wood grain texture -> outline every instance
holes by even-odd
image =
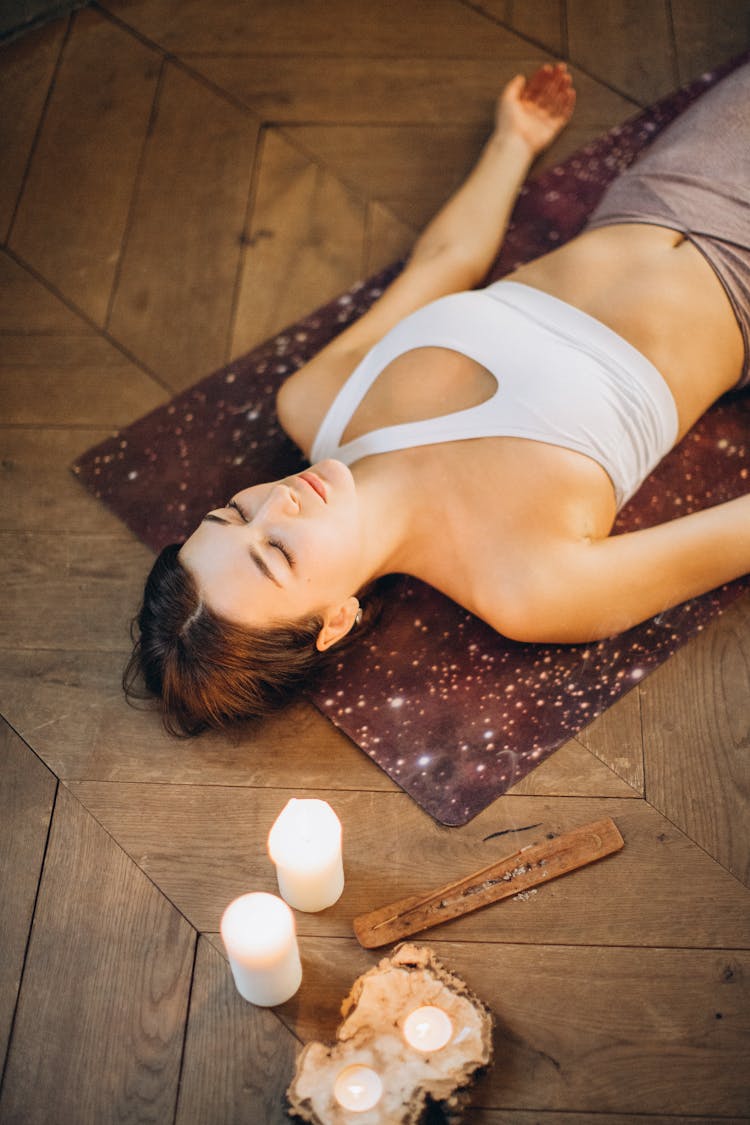
[[[68,39],[11,237],[10,245],[98,324],[104,325],[160,67],[160,57],[132,36],[94,12],[86,10],[75,17],[72,34]]]
[[[39,364],[32,373],[26,365],[0,361],[0,401],[15,425],[64,425],[74,422],[78,426],[124,426],[166,400],[165,391],[150,377],[112,349],[120,363],[114,363],[111,355],[108,363],[82,356],[62,365],[52,357],[47,364]],[[84,353],[89,351],[87,337],[81,337],[86,342]]]
[[[218,366],[226,359],[235,281],[239,260],[258,122],[174,65],[165,67],[156,113],[147,145],[109,325],[112,333],[177,390]]]
[[[40,531],[46,528],[61,531],[98,533],[121,539],[130,538],[130,534],[121,523],[80,486],[68,469],[71,462],[88,448],[111,434],[112,429],[97,429],[35,426],[16,426],[0,427],[2,454],[0,461],[0,518],[5,531]],[[32,369],[23,372],[32,382],[37,372]],[[112,388],[112,396],[116,403],[119,397],[117,383]]]
[[[611,768],[603,763],[577,739],[572,739],[563,745],[542,763],[507,791],[516,796],[562,796],[637,797],[638,793]]]
[[[365,204],[330,174],[274,132],[265,135],[239,289],[232,342],[232,355],[240,355],[344,291],[363,275],[365,233]]]
[[[299,1044],[272,1011],[254,1006],[244,1001],[236,991],[227,962],[209,942],[201,938],[198,947],[191,999],[176,1125],[244,1125],[251,1122],[266,1125],[283,1125],[289,1120],[284,1107],[284,1093],[293,1073]]]
[[[446,829],[433,823],[405,794],[310,789],[304,794],[328,800],[343,823],[346,886],[339,902],[321,914],[298,914],[299,933],[342,937],[351,933],[352,918],[393,901],[426,892],[450,880],[460,879],[551,832],[560,833],[605,816],[612,816],[625,839],[625,848],[615,856],[551,883],[527,899],[511,900],[440,926],[428,935],[437,939],[642,945],[743,947],[750,927],[750,901],[739,884],[648,805],[638,800],[560,799],[505,797],[461,829]],[[290,795],[287,790],[83,783],[70,783],[76,795],[199,930],[216,930],[224,906],[249,888],[276,893],[275,870],[265,851],[268,831]],[[641,903],[647,897],[651,905],[645,918]]]
[[[366,4],[340,0],[277,0],[273,3],[248,4],[243,0],[214,0],[210,21],[206,19],[205,5],[199,0],[107,0],[105,7],[166,50],[181,56],[211,53],[229,55],[246,52],[276,56],[288,54],[291,43],[296,52],[315,56],[412,57],[416,41],[422,56],[466,57],[497,57],[509,49],[518,51],[504,30],[467,5],[449,0],[431,0],[427,9],[416,9],[408,19],[404,10],[389,0],[369,0]]]
[[[541,943],[489,945],[448,941],[424,941],[450,970],[460,975],[492,1010],[496,1019],[494,1066],[477,1087],[471,1103],[478,1108],[568,1112],[576,1122],[580,1113],[662,1114],[742,1117],[747,1105],[750,1079],[744,1063],[750,1043],[748,988],[749,953],[673,949],[575,948]],[[304,984],[294,1001],[279,1008],[279,1014],[304,1041],[332,1039],[338,1019],[338,1006],[355,978],[378,958],[361,950],[354,939],[303,938],[301,944]]]
[[[745,884],[750,884],[750,823],[746,808],[750,793],[750,762],[747,751],[750,735],[750,598],[744,596],[722,617],[642,684],[647,798]]]
[[[416,896],[389,903],[354,918],[353,927],[358,940],[366,948],[374,948],[399,941],[471,912],[517,895],[524,901],[528,899],[528,892],[621,850],[624,844],[621,834],[610,816],[591,823],[575,827],[562,834],[548,833],[467,876],[427,890]]]
[[[496,57],[484,59],[419,56],[366,58],[346,56],[328,58],[323,68],[317,58],[302,55],[266,56],[191,56],[189,64],[212,81],[233,94],[269,124],[331,123],[366,124],[453,124],[492,119],[496,99],[504,83],[518,72],[531,72],[551,56],[508,35],[508,44],[499,49]],[[348,92],[342,103],[341,90]]]
[[[108,701],[122,702],[120,684],[124,655],[119,652],[108,653],[47,649],[19,651],[16,647],[0,647],[0,693],[4,714],[19,734],[28,740],[57,776],[64,776],[63,766],[80,746],[77,739],[71,734],[69,747],[61,746],[57,740],[56,724],[67,725],[67,730],[78,732],[78,740],[87,724],[86,716],[89,711],[105,708]],[[107,763],[110,770],[116,766],[116,761]],[[81,768],[85,768],[85,759],[82,755]],[[106,743],[102,751],[106,761]],[[95,746],[91,755],[97,755]]]
[[[65,650],[127,651],[130,647],[128,636],[129,620],[142,595],[142,575],[146,573],[151,556],[145,547],[131,539],[56,534],[50,531],[17,533],[0,531],[0,576],[6,595],[0,605],[0,633],[13,638],[20,649],[46,648]]]
[[[369,276],[401,259],[407,257],[413,246],[418,233],[414,227],[402,222],[383,205],[376,200],[368,203],[367,214],[367,228],[364,269],[365,275]]]
[[[479,0],[476,6],[483,12],[492,17],[500,23],[510,27],[521,36],[546,48],[555,55],[564,57],[566,44],[565,30],[566,0]]]
[[[492,117],[489,107],[490,93],[487,89],[488,109],[465,124],[355,125],[284,125],[284,134],[305,151],[313,153],[362,198],[375,199],[387,206],[401,221],[420,229],[461,181],[473,164],[492,127]],[[595,83],[587,75],[575,71],[578,98],[575,118],[570,126],[550,148],[540,162],[539,167],[558,161],[606,129],[632,115],[635,103]],[[498,62],[495,91],[499,93],[504,81],[519,71],[514,59],[513,64]]]
[[[339,784],[345,790],[397,791],[395,783],[307,703],[299,703],[259,725],[239,725],[229,736],[207,733],[186,743],[165,733],[152,703],[128,707],[119,684],[128,651],[105,653],[77,650],[65,656],[65,650],[23,652],[14,664],[12,654],[0,651],[0,686],[12,693],[8,704],[23,730],[32,723],[34,747],[62,778],[150,782],[180,785],[204,784],[314,788]],[[44,669],[37,703],[29,699],[29,682],[39,668]],[[36,719],[61,703],[65,706],[38,724]]]
[[[64,19],[28,34],[14,42],[4,45],[0,51],[0,105],[4,106],[0,119],[0,151],[3,155],[3,174],[0,178],[0,241],[5,241],[23,182],[28,161],[39,124],[67,25]]]
[[[506,1111],[473,1107],[469,1107],[466,1116],[466,1125],[688,1125],[732,1125],[747,1125],[747,1116],[716,1117],[690,1114],[689,1117],[677,1117],[672,1115],[608,1113],[605,1117],[597,1113],[576,1113],[572,1115],[566,1112],[517,1110],[513,1109]]]
[[[283,133],[305,151],[316,153],[333,172],[364,199],[376,199],[387,206],[401,221],[421,229],[468,171],[487,134],[487,128],[475,125],[437,127],[428,125],[312,126],[286,126]]]
[[[703,0],[671,0],[671,11],[675,39],[679,80],[683,82],[750,47],[750,6],[743,0],[712,0],[711,4]]]
[[[0,1074],[5,1060],[21,979],[57,784],[56,779],[4,721],[0,721],[0,901],[3,905],[0,915],[0,948],[3,952],[0,958]]]
[[[161,1122],[173,1118],[195,938],[189,926],[68,792],[62,789],[58,798],[0,1106],[2,1122],[48,1125],[51,1106],[58,1121]]]
[[[27,270],[4,251],[0,251],[0,334],[21,332],[52,333],[71,335],[91,335],[94,331],[69,309],[59,297],[34,278]]]
[[[569,54],[571,60],[603,82],[622,92],[644,106],[673,89],[679,83],[673,50],[667,4],[653,0],[597,0],[594,10],[589,0],[567,0],[567,19]]]
[[[578,734],[577,739],[631,787],[634,792],[642,795],[644,791],[643,740],[639,689],[634,688]]]

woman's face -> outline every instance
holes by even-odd
[[[295,476],[238,491],[224,506],[209,512],[181,549],[179,559],[196,581],[201,597],[212,610],[237,624],[260,625],[299,619],[310,614],[331,611],[349,601],[352,614],[356,611],[356,601],[352,596],[360,584],[362,567],[360,511],[354,481],[348,468],[340,461],[326,460]]]

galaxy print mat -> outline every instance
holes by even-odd
[[[550,647],[509,642],[433,590],[415,580],[398,577],[382,622],[310,692],[313,703],[440,823],[457,826],[468,821],[649,674],[725,608],[748,584],[747,578],[678,607],[615,638],[594,644]],[[281,382],[350,322],[362,314],[399,270],[398,265],[363,283],[83,455],[72,468],[84,485],[155,551],[188,535],[204,513],[244,486],[296,472],[306,463],[280,429],[274,411],[274,393]],[[608,183],[686,106],[741,60],[734,60],[611,131],[523,187],[493,279],[565,241],[579,231]],[[750,392],[724,398],[662,463],[618,517],[617,533],[668,520],[750,490]]]

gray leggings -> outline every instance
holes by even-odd
[[[709,262],[727,292],[743,336],[746,359],[737,388],[750,385],[750,63],[740,67],[699,98],[657,137],[638,160],[612,183],[587,223],[589,228],[624,222],[654,223],[684,233]]]

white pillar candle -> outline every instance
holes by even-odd
[[[345,1109],[355,1112],[363,1112],[374,1107],[380,1099],[383,1090],[382,1081],[377,1072],[370,1068],[360,1064],[356,1064],[347,1067],[339,1073],[334,1083],[334,1096],[337,1102]]]
[[[335,903],[343,892],[344,880],[342,857],[342,830],[340,821],[333,810],[326,802],[316,799],[290,799],[270,830],[268,842],[269,854],[276,867],[279,891],[288,904],[305,912],[317,912]]]
[[[446,1012],[437,1006],[423,1006],[412,1011],[405,1019],[403,1025],[403,1033],[408,1045],[421,1052],[426,1053],[439,1050],[447,1044],[453,1035],[453,1024]]]
[[[301,983],[302,973],[293,914],[287,905],[274,895],[260,892],[244,895],[235,900],[226,908],[221,921],[221,934],[228,956],[236,987],[243,998],[256,1005],[267,1007],[283,1003],[296,993]]]

